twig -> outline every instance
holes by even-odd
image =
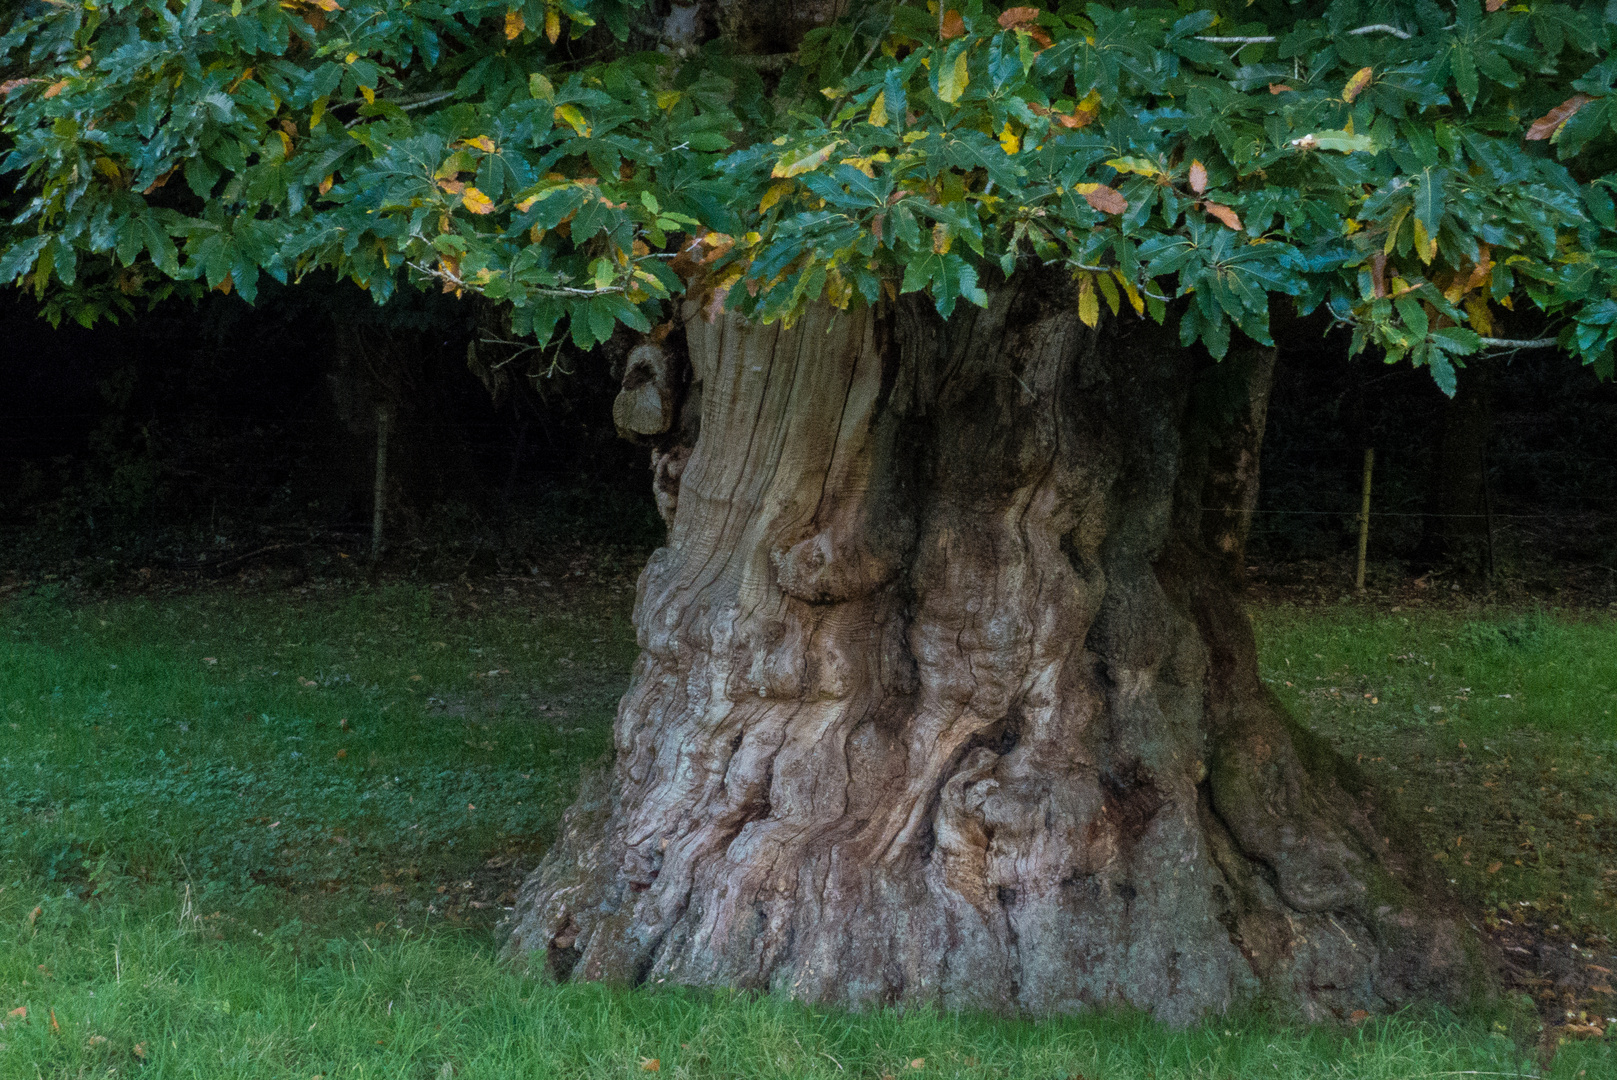
[[[730,57],[732,61],[759,71],[777,71],[785,69],[798,59],[798,51],[758,55],[738,55]]]
[[[217,571],[223,568],[270,552],[300,545],[284,543],[276,543],[258,549],[254,551],[212,564],[208,568]]]
[[[849,79],[858,73],[873,56],[879,47],[887,32],[891,29],[895,16],[890,16],[888,20],[850,74]]]
[[[1242,45],[1274,43],[1279,40],[1277,36],[1198,36],[1195,40],[1218,44],[1238,44]],[[1358,36],[1376,33],[1385,33],[1402,40],[1410,40],[1413,35],[1390,24],[1372,24],[1350,30],[1345,33],[1350,36]]]
[[[1487,337],[1480,337],[1480,342],[1484,347],[1498,349],[1537,349],[1554,347],[1558,342],[1558,337],[1544,337],[1532,339],[1506,339]]]
[[[566,286],[544,286],[530,290],[539,295],[559,297],[591,297],[612,294],[621,294],[627,290],[622,286],[611,286],[593,289],[582,289]],[[408,262],[408,266],[427,276],[439,279],[460,288],[478,291],[476,286],[465,281],[450,272],[434,269],[415,262]]]

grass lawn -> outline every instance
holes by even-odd
[[[493,925],[544,847],[582,772],[608,750],[610,718],[635,653],[624,576],[609,574],[570,586],[523,579],[424,587],[347,585],[257,596],[223,591],[70,602],[38,590],[0,603],[0,1079],[97,1076],[290,1078],[613,1077],[1003,1077],[1167,1080],[1171,1078],[1513,1076],[1617,1078],[1617,1040],[1569,1040],[1545,1071],[1536,1014],[1517,997],[1477,1015],[1407,1014],[1350,1028],[1299,1030],[1254,1013],[1175,1033],[1134,1015],[1092,1016],[1031,1024],[913,1011],[852,1016],[754,996],[543,985],[497,960]],[[1259,616],[1266,677],[1295,713],[1391,785],[1487,931],[1533,955],[1515,983],[1544,1009],[1614,1009],[1587,966],[1608,967],[1617,924],[1617,692],[1617,627],[1610,621],[1365,612],[1271,607]],[[1544,950],[1578,969],[1578,980],[1560,981]]]

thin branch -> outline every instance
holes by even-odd
[[[730,57],[732,61],[759,71],[777,71],[784,70],[797,60],[799,52],[794,51],[781,53],[756,55],[738,55]]]
[[[1496,349],[1538,349],[1554,347],[1558,342],[1558,338],[1553,336],[1530,339],[1506,339],[1487,337],[1480,337],[1480,342],[1484,347]]]
[[[872,57],[880,46],[887,33],[891,28],[894,20],[894,16],[890,16],[883,28],[875,37],[869,48],[849,75],[849,80],[859,72]]]
[[[611,286],[594,289],[583,289],[566,286],[533,287],[530,291],[538,295],[557,297],[590,297],[623,293],[627,290],[622,286]],[[448,283],[459,289],[469,289],[476,293],[480,291],[476,285],[465,281],[453,273],[429,267],[416,262],[408,262],[408,266],[422,274]]]
[[[456,96],[457,90],[447,90],[428,94],[416,95],[401,99],[395,99],[395,103],[399,105],[404,111],[408,111],[425,107]]]
[[[1274,43],[1280,39],[1276,36],[1198,36],[1195,40],[1217,44],[1237,44],[1242,45]],[[1350,36],[1357,36],[1375,33],[1385,33],[1402,40],[1411,40],[1412,34],[1389,24],[1372,24],[1350,30],[1345,33]]]

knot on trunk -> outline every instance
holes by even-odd
[[[661,344],[648,341],[634,348],[629,354],[620,390],[613,403],[613,419],[620,435],[625,438],[648,437],[663,434],[671,429],[677,414],[679,383],[679,373],[669,354]]]
[[[826,529],[785,549],[771,552],[771,561],[776,571],[778,587],[788,595],[812,604],[829,604],[843,602],[873,593],[893,577],[896,567],[892,562],[879,558],[858,540],[837,538],[832,529]]]

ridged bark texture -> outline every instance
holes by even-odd
[[[686,326],[700,431],[680,476],[670,535],[642,575],[635,614],[642,654],[615,724],[616,763],[569,811],[561,839],[521,892],[508,947],[559,977],[765,988],[812,1001],[864,1005],[907,1002],[1038,1015],[1127,1003],[1177,1023],[1264,994],[1317,1018],[1432,996],[1453,999],[1475,984],[1468,941],[1353,771],[1292,726],[1258,678],[1251,630],[1235,594],[1273,356],[1254,348],[1217,366],[1131,314],[1085,329],[1066,283],[1029,274],[945,322],[918,304],[878,317],[812,309],[791,329],[693,314]]]

